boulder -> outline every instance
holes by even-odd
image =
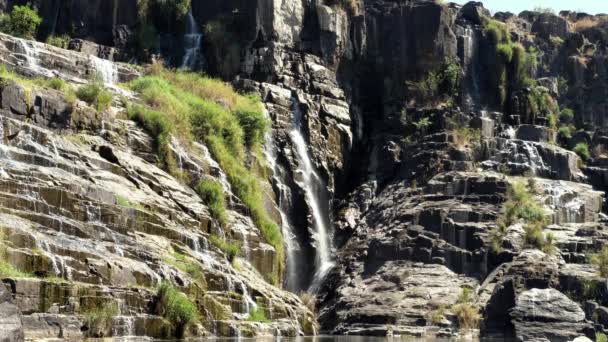
[[[18,306],[12,305],[11,294],[3,283],[0,282],[0,342],[19,342],[24,340],[24,332],[22,326],[22,322],[21,313],[17,307]]]
[[[491,17],[490,11],[484,8],[482,2],[470,1],[464,5],[461,9],[460,15],[464,18],[470,21],[475,25],[479,25],[483,24],[483,17]]]
[[[534,288],[521,293],[516,300],[516,304],[510,313],[517,338],[524,341],[542,340],[557,341],[568,341],[594,331],[592,325],[585,320],[585,313],[579,305],[560,292],[552,288],[544,289],[540,289]]]
[[[532,28],[532,32],[545,39],[550,39],[550,37],[558,37],[564,39],[566,38],[570,29],[569,24],[567,20],[554,14],[550,13],[542,13],[533,23]]]

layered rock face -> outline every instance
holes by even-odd
[[[191,13],[202,34],[200,63],[205,71],[233,82],[241,91],[258,93],[272,122],[264,153],[269,164],[266,205],[281,226],[286,248],[283,287],[293,292],[308,290],[317,295],[319,328],[330,334],[474,339],[487,337],[563,341],[602,334],[608,329],[607,286],[589,256],[601,251],[607,239],[604,198],[608,183],[605,149],[606,25],[604,18],[574,13],[497,13],[491,22],[490,12],[474,1],[463,6],[424,0],[302,1],[296,0],[192,1]],[[221,230],[194,191],[156,166],[152,139],[132,122],[115,118],[121,104],[99,115],[84,104],[69,106],[59,93],[35,88],[31,93],[14,83],[2,82],[3,173],[2,230],[10,263],[42,279],[11,277],[3,280],[15,306],[20,310],[26,338],[87,336],[87,315],[102,302],[115,302],[119,312],[101,335],[143,335],[162,338],[173,333],[161,320],[154,288],[164,279],[197,293],[197,304],[206,317],[188,335],[311,335],[319,330],[314,318],[295,295],[268,285],[260,275],[275,271],[277,253],[265,240],[226,183],[224,174],[202,143],[186,150],[176,139],[169,146],[192,179],[217,178],[231,199],[229,231]],[[45,18],[43,33],[77,32],[70,51],[0,35],[0,59],[27,76],[56,76],[82,84],[88,75],[101,71],[113,83],[138,77],[140,68],[97,59],[86,55],[141,62],[154,55],[133,52],[141,24],[136,1],[34,2]],[[149,22],[159,30],[157,55],[172,65],[181,65],[184,19],[165,22],[154,16]],[[244,247],[234,265],[207,238],[212,234],[229,234]],[[178,267],[184,258],[202,267],[207,288],[196,289],[191,275]],[[265,308],[272,324],[245,321],[256,305]],[[506,220],[514,202],[536,205],[515,220]],[[591,152],[585,163],[572,149],[582,142]],[[54,12],[70,18],[48,31]],[[524,183],[526,201],[516,202],[514,188]],[[573,117],[556,119],[560,106],[573,109]],[[528,220],[533,215],[542,226],[539,234]],[[113,91],[137,99],[132,93],[112,85]],[[518,55],[529,62],[514,68]],[[6,319],[17,328],[17,314]],[[558,123],[568,129],[557,134]]]

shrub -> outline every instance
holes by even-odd
[[[247,319],[248,321],[264,323],[268,323],[271,321],[270,320],[266,315],[265,309],[261,306],[257,306],[251,310]]]
[[[237,243],[231,243],[212,233],[209,238],[209,242],[221,250],[225,253],[229,261],[233,261],[240,251],[240,245]]]
[[[525,225],[524,228],[525,233],[524,242],[527,247],[536,248],[548,254],[552,254],[555,253],[556,249],[554,242],[554,238],[552,234],[544,234],[543,230],[544,226],[538,222]]]
[[[63,35],[55,36],[57,35],[52,35],[47,38],[46,43],[47,44],[55,46],[60,48],[67,49],[71,38],[67,35]]]
[[[265,116],[261,104],[256,96],[257,95],[250,95],[246,97],[239,97],[235,107],[235,113],[238,118],[240,126],[243,128],[245,137],[245,143],[248,148],[262,145],[264,141],[264,135],[270,125],[268,120]]]
[[[98,78],[90,81],[86,84],[77,89],[76,96],[81,100],[86,102],[100,112],[107,110],[110,106],[112,102],[113,98],[112,94],[106,90],[102,82]]]
[[[598,268],[598,272],[601,277],[608,278],[608,247],[604,246],[600,252],[591,255],[590,258],[591,263],[597,267]]]
[[[453,131],[453,136],[454,142],[457,146],[462,147],[467,146],[472,143],[479,143],[481,140],[481,133],[479,129],[474,129],[467,127],[463,128],[458,128]]]
[[[38,28],[42,21],[42,19],[38,14],[36,10],[32,8],[30,4],[22,6],[14,6],[10,14],[8,15],[4,15],[0,20],[0,30],[8,34],[15,36],[29,39],[33,38]]]
[[[111,330],[114,319],[119,313],[118,305],[112,301],[104,304],[100,307],[92,309],[86,312],[84,321],[88,329],[89,337],[104,337],[111,336]]]
[[[428,319],[432,324],[437,325],[441,324],[445,318],[446,308],[445,306],[439,306],[438,308],[434,310],[429,313]]]
[[[608,338],[605,333],[600,332],[596,332],[596,342],[608,342]]]
[[[469,303],[465,303],[461,304],[458,304],[452,307],[452,312],[456,315],[458,319],[459,329],[467,330],[472,329],[478,329],[481,320],[481,316],[478,307]]]
[[[570,126],[560,126],[558,130],[558,138],[563,141],[564,140],[570,139],[572,135],[572,127]]]
[[[185,327],[191,322],[197,320],[198,312],[195,304],[191,302],[186,295],[167,282],[163,282],[158,289],[157,294],[159,301],[159,314],[166,319],[176,328],[177,336],[180,337],[183,333]]]
[[[204,179],[199,182],[196,188],[197,193],[201,196],[202,200],[209,208],[212,216],[215,218],[223,225],[227,224],[226,206],[223,186],[219,182],[211,180]]]
[[[472,289],[468,287],[463,287],[461,293],[458,298],[457,301],[458,304],[468,303],[472,302],[474,293]]]
[[[573,149],[573,153],[574,152],[585,162],[591,157],[588,145],[586,143],[580,142],[582,143],[578,143]]]
[[[409,81],[407,83],[408,89],[413,92],[414,96],[420,100],[448,100],[452,99],[458,95],[459,88],[460,84],[461,70],[460,64],[455,60],[447,60],[442,63],[437,70],[433,70],[427,73],[425,77],[418,81],[413,82]]]
[[[567,124],[572,124],[574,120],[574,112],[572,109],[568,108],[564,108],[560,113],[559,118],[560,123]]]
[[[57,77],[53,77],[53,78],[46,80],[46,84],[49,88],[57,90],[63,90],[68,88],[70,86],[62,79]]]
[[[316,311],[316,297],[312,294],[308,292],[304,291],[299,292],[299,297],[302,302],[311,312],[315,313]]]

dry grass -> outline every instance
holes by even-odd
[[[596,17],[586,17],[571,23],[571,26],[574,31],[579,32],[584,30],[602,25],[608,22],[608,16],[600,16]]]
[[[596,145],[593,149],[593,156],[596,158],[604,158],[608,157],[608,151],[604,145],[600,144],[598,145]]]
[[[299,293],[299,297],[300,299],[303,303],[310,311],[314,313],[316,310],[316,298],[313,294],[306,292],[303,291]]]
[[[458,317],[459,329],[463,330],[478,329],[481,320],[481,316],[479,312],[479,308],[473,304],[467,303],[459,304],[452,307],[453,313]]]

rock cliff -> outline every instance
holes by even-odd
[[[259,0],[186,0],[186,7],[170,11],[155,1],[32,1],[43,18],[37,39],[68,33],[70,50],[0,34],[0,61],[26,77],[59,77],[75,85],[100,72],[109,89],[122,98],[101,112],[80,101],[72,104],[61,91],[6,80],[0,81],[2,125],[0,228],[6,262],[23,273],[4,277],[0,305],[7,307],[0,323],[17,329],[7,340],[19,340],[20,323],[27,338],[143,335],[162,338],[177,334],[163,319],[156,288],[166,280],[191,294],[202,317],[184,333],[190,336],[240,336],[317,334],[467,338],[503,337],[530,340],[569,341],[579,337],[600,338],[608,329],[606,191],[608,187],[606,111],[608,23],[605,16],[571,12],[491,13],[476,1],[461,5],[428,0]],[[282,230],[284,255],[266,239],[206,145],[199,141],[187,147],[175,138],[167,145],[191,183],[159,166],[153,136],[122,114],[126,101],[139,101],[139,95],[119,85],[146,73],[142,65],[159,59],[172,66],[186,65],[231,82],[238,90],[259,96],[271,123],[262,152],[268,170],[261,179],[266,210]],[[191,185],[201,178],[220,182],[228,200],[228,225],[223,228]],[[109,323],[92,332],[91,316],[107,301],[117,306]],[[242,247],[235,260],[209,239],[218,235],[228,236]],[[316,318],[295,293],[312,292],[317,298]],[[7,11],[23,1],[0,1],[0,10]],[[249,319],[261,307],[270,322]],[[187,54],[196,53],[196,64],[184,63]],[[191,263],[203,274],[203,285],[192,270]],[[246,159],[252,169],[259,154]],[[267,274],[280,274],[273,286]]]

